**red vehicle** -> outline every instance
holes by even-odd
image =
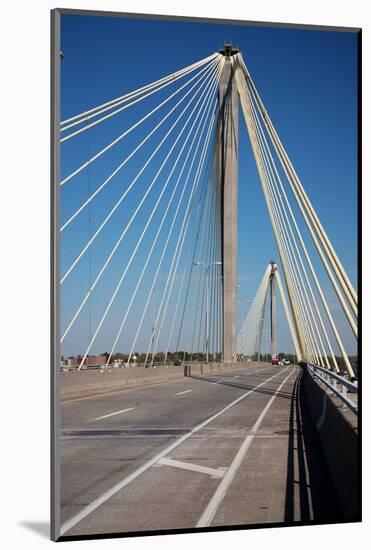
[[[272,361],[272,365],[278,365],[279,364],[279,360],[278,359],[274,359],[273,357]]]

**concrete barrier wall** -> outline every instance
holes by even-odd
[[[348,419],[339,406],[313,378],[304,366],[303,381],[310,412],[315,423],[321,440],[322,445],[344,514],[346,521],[361,521],[360,494],[360,475],[358,471],[358,461],[359,445],[357,425],[357,418],[352,412]]]
[[[218,363],[200,364],[187,364],[183,367],[168,366],[166,367],[160,366],[153,368],[136,367],[112,369],[96,370],[85,370],[70,372],[64,372],[60,374],[61,380],[61,401],[97,395],[109,392],[118,391],[133,387],[162,383],[181,380],[186,376],[203,376],[234,369],[244,368],[256,365],[256,363],[242,363],[222,364]]]
[[[190,364],[184,366],[184,376],[201,376],[211,374],[216,374],[222,372],[244,368],[244,369],[249,368],[255,367],[262,363],[252,362],[244,363],[240,362],[230,363],[223,363],[211,362],[207,364],[203,363]]]
[[[93,371],[85,370],[61,373],[61,400],[63,401],[71,399],[96,395],[112,391],[119,391],[127,388],[156,383],[166,382],[174,380],[181,380],[184,376],[184,372],[182,367],[168,366],[170,367],[161,367],[149,368],[137,367],[113,369],[95,370]]]

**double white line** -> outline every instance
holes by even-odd
[[[277,389],[270,399],[242,444],[235,456],[232,462],[215,492],[209,503],[198,522],[196,527],[205,527],[210,525],[219,507],[237,472],[255,436],[258,431],[263,420],[277,395],[288,379],[293,374],[293,370],[284,380]]]

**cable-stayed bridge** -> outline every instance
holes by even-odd
[[[62,489],[65,505],[62,509],[62,534],[201,527],[244,523],[308,521],[339,521],[351,517],[336,486],[337,471],[329,482],[327,474],[332,468],[321,439],[322,426],[338,434],[343,422],[351,425],[350,447],[356,426],[356,375],[342,339],[343,324],[357,340],[357,295],[272,122],[240,52],[228,44],[217,53],[133,91],[65,119],[60,124],[61,160],[61,351],[66,355],[73,345],[79,354],[76,372],[62,374],[63,419]],[[237,235],[238,157],[247,153],[239,149],[239,111],[243,117],[276,242],[279,263],[270,262],[241,327],[237,332],[237,241],[242,238],[249,247],[249,237]],[[277,288],[291,336],[294,353],[303,370],[297,367],[259,363],[268,294],[272,363],[278,363],[276,296]],[[256,485],[247,478],[250,445],[260,429],[270,419],[266,429],[275,435],[275,419],[289,427],[276,444],[280,459],[268,477],[279,498],[273,504],[274,497],[261,478],[260,459],[265,462],[267,449],[259,442],[253,467]],[[145,429],[151,439],[128,453],[135,464],[112,470],[91,441],[100,437],[109,442],[113,456],[122,451],[122,438],[144,436]],[[159,484],[161,510],[147,502],[140,518],[131,514],[126,486],[132,483],[145,500],[145,477],[149,483]],[[74,457],[81,452],[85,441],[100,465],[89,463],[88,468],[95,485],[85,505],[78,504],[78,495],[86,492],[86,483],[80,480]],[[160,487],[174,482],[184,499],[201,490],[206,498],[185,513],[175,493]],[[87,372],[87,358],[102,348],[107,349],[101,371]],[[264,493],[260,508],[243,502],[240,482],[246,491]],[[227,432],[236,428],[230,410],[239,410],[239,434],[218,436],[224,420]],[[174,470],[190,476],[189,494],[171,476]],[[319,433],[315,439],[302,434],[309,417]],[[224,450],[210,452],[210,444],[198,438],[215,436]],[[340,322],[327,296],[330,285],[343,318]],[[175,440],[155,453],[161,433]],[[326,406],[340,416],[327,428]],[[123,370],[111,371],[118,352],[123,358]],[[202,455],[201,465],[184,457],[196,450]],[[322,483],[325,497],[320,505],[316,493]],[[287,406],[275,408],[279,397],[286,398]],[[235,454],[234,436],[242,441]],[[295,477],[299,477],[300,492],[293,486]],[[158,403],[168,400],[166,414]],[[121,393],[128,386],[141,388]],[[117,502],[119,513],[114,512],[112,503]],[[291,449],[296,438],[296,455]],[[143,453],[147,461],[136,458]]]

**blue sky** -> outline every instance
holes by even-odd
[[[63,119],[137,88],[209,55],[230,41],[241,50],[247,66],[280,137],[328,234],[352,281],[356,286],[357,270],[357,126],[356,67],[357,39],[355,33],[268,28],[240,25],[213,24],[87,16],[62,15],[62,71],[61,110]],[[269,259],[278,258],[272,230],[243,120],[240,116],[239,203],[239,240],[238,257],[239,301],[253,298]],[[99,136],[79,139],[76,146],[69,142],[62,146],[62,177],[74,168],[110,136],[108,127]],[[80,203],[100,180],[105,170],[104,162],[62,193],[61,213],[63,220],[72,210],[70,205]],[[97,321],[97,314],[102,306],[97,298],[63,345],[62,352],[67,355],[84,352],[83,348]],[[104,197],[101,207],[87,213],[80,226],[62,241],[61,259],[63,268],[85,240],[105,206]],[[62,293],[62,327],[81,297],[87,270],[94,270],[94,255],[70,281]],[[336,302],[332,297],[329,283],[323,278],[323,286],[339,324],[347,349],[354,354],[356,347],[345,322],[338,316]],[[118,321],[113,311],[92,351],[99,353],[109,348],[110,336]],[[285,350],[292,349],[287,329],[280,307],[279,348]],[[112,223],[111,234],[118,230],[119,220]],[[106,162],[114,162],[116,158],[113,154]],[[128,113],[125,121],[132,121]]]

